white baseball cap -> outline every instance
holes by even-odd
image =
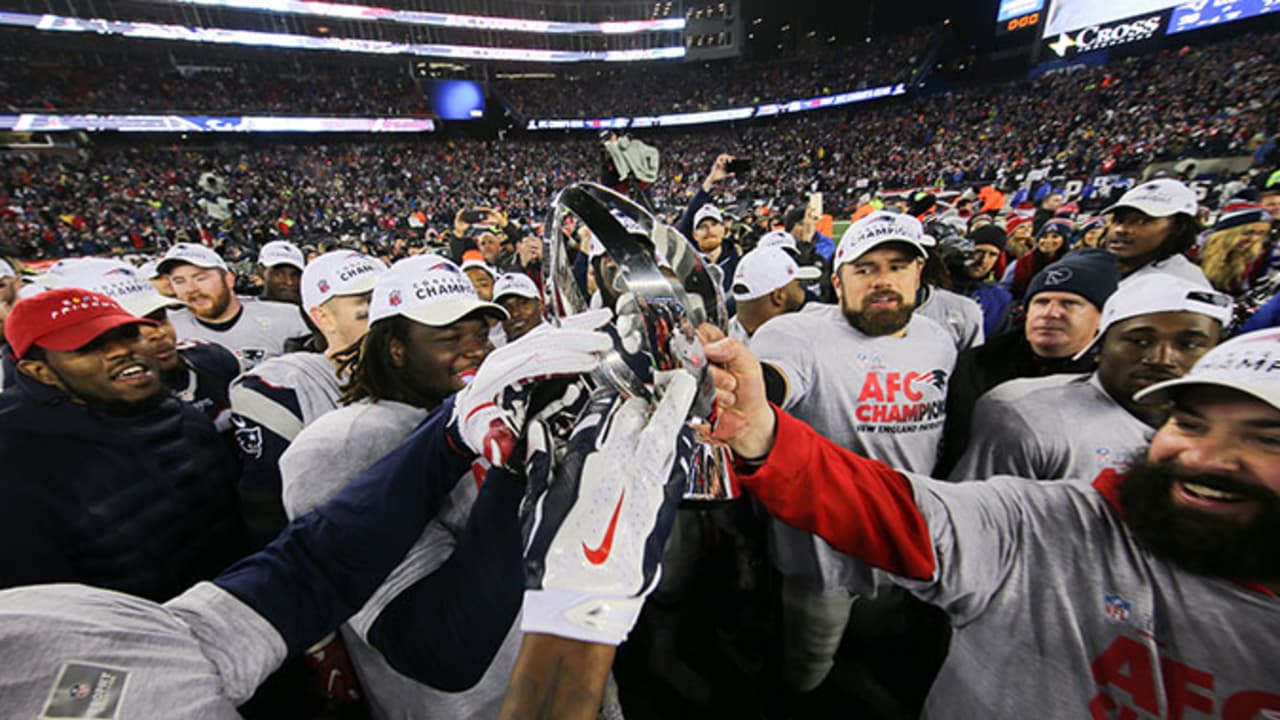
[[[138,317],[144,317],[163,308],[183,308],[184,304],[172,298],[166,297],[157,292],[145,276],[126,263],[114,262],[111,268],[96,265],[63,277],[61,287],[80,288],[105,295],[117,301],[127,312]]]
[[[457,265],[441,256],[428,254],[409,257],[397,262],[377,279],[370,304],[369,319],[371,324],[385,318],[400,315],[420,323],[435,327],[448,325],[476,311],[484,311],[496,318],[505,319],[509,316],[501,306],[480,300],[473,286]]]
[[[923,241],[924,230],[919,220],[909,215],[880,211],[869,214],[850,225],[843,235],[834,257],[833,268],[839,268],[842,264],[853,261],[879,245],[890,242],[904,242],[910,245],[923,257],[927,256]]]
[[[0,259],[0,277],[16,277],[16,273],[12,265],[7,260]]]
[[[491,276],[496,278],[498,274],[496,269],[483,260],[472,258],[466,260],[461,264],[460,269],[465,272],[466,270],[475,268],[483,270]]]
[[[697,228],[702,221],[709,218],[714,220],[718,223],[723,223],[723,216],[720,210],[713,204],[708,203],[701,206],[696,212],[693,219],[693,228]]]
[[[817,280],[821,275],[821,271],[814,267],[799,267],[793,258],[781,247],[758,247],[741,258],[734,273],[731,291],[733,298],[738,301],[745,301],[758,298],[786,285],[794,280],[807,281]]]
[[[1103,307],[1098,334],[1090,345],[1075,356],[1077,360],[1095,349],[1101,342],[1108,329],[1115,324],[1128,319],[1144,315],[1167,312],[1195,312],[1217,321],[1224,329],[1232,320],[1234,304],[1231,297],[1198,284],[1167,274],[1156,274],[1136,278],[1121,285],[1106,301]]]
[[[757,243],[757,248],[780,247],[798,254],[799,250],[796,240],[789,232],[782,230],[774,230],[762,235]]]
[[[493,287],[493,298],[495,302],[505,295],[512,295],[532,299],[540,299],[541,295],[534,281],[523,273],[505,273],[498,277]]]
[[[149,280],[160,276],[158,269],[158,261],[152,261],[144,262],[138,269],[138,274],[144,278]]]
[[[284,264],[290,265],[300,270],[304,270],[306,264],[305,257],[299,248],[291,242],[283,240],[277,240],[266,243],[260,250],[258,257],[258,264],[268,267]]]
[[[1211,385],[1237,390],[1260,400],[1280,411],[1280,328],[1269,328],[1237,336],[1217,346],[1204,355],[1185,376],[1155,384],[1135,394],[1134,399],[1141,400],[1159,394],[1164,395],[1172,388],[1190,385]]]
[[[1198,201],[1195,192],[1183,183],[1169,178],[1160,178],[1139,185],[1126,192],[1117,203],[1104,210],[1101,214],[1108,215],[1121,208],[1132,208],[1152,217],[1165,217],[1180,213],[1195,217],[1198,210]]]
[[[157,269],[161,274],[168,274],[174,265],[186,263],[200,268],[228,270],[226,263],[218,254],[208,247],[195,243],[182,242],[175,244],[168,249],[158,262]]]
[[[333,297],[363,294],[372,291],[379,276],[387,270],[387,266],[381,260],[353,250],[336,250],[321,255],[306,266],[300,279],[302,306],[306,309],[317,307]]]
[[[91,257],[74,257],[59,260],[47,268],[39,277],[40,284],[47,288],[52,289],[71,286],[65,284],[68,278],[75,276],[97,272],[105,272],[116,268],[121,265],[121,261],[105,258]]]

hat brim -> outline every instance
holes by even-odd
[[[1100,213],[1103,215],[1109,215],[1117,210],[1125,208],[1134,209],[1147,215],[1153,217],[1169,217],[1178,214],[1183,211],[1177,210],[1169,210],[1166,208],[1157,208],[1147,204],[1137,203],[1118,203],[1105,209]]]
[[[496,303],[500,298],[511,296],[516,296],[528,299],[540,299],[540,295],[536,292],[525,289],[518,289],[514,288],[505,290],[502,293],[494,295],[493,300]]]
[[[812,266],[801,266],[796,271],[794,276],[796,280],[807,281],[813,281],[822,278],[822,272],[820,268]]]
[[[138,317],[143,318],[161,309],[178,309],[186,307],[185,303],[157,294],[135,298],[117,298],[117,302],[128,312]]]
[[[184,264],[203,269],[218,269],[225,272],[229,271],[228,267],[224,264],[203,264],[199,262],[183,258],[171,258],[169,259],[160,261],[157,265],[156,270],[157,276],[166,275],[177,265]]]
[[[381,273],[368,273],[340,290],[327,293],[322,299],[316,302],[308,302],[304,292],[304,309],[309,310],[315,307],[319,307],[333,298],[360,295],[372,292]]]
[[[269,268],[281,265],[288,265],[296,268],[301,271],[305,269],[304,264],[292,259],[279,259],[272,262],[266,263],[259,261],[259,264]]]
[[[115,329],[130,325],[157,325],[153,321],[127,314],[113,314],[101,316],[34,338],[31,345],[58,352],[70,352],[80,349],[102,335]]]
[[[853,253],[853,248],[850,249],[850,256],[840,262],[841,265],[855,261],[880,246],[889,243],[902,243],[914,248],[921,258],[928,258],[928,252],[924,245],[918,241],[910,238],[898,236],[889,236],[881,238],[876,238],[868,243],[863,247],[858,249],[856,254]]]
[[[1161,382],[1139,391],[1134,396],[1135,401],[1166,398],[1171,390],[1194,385],[1202,385],[1232,389],[1257,399],[1280,411],[1280,389],[1270,392],[1263,391],[1241,382],[1232,375],[1218,371],[1208,371]]]
[[[470,314],[478,312],[484,313],[501,320],[507,320],[510,316],[500,305],[476,299],[466,298],[432,303],[400,312],[402,316],[431,327],[443,327],[458,321]]]

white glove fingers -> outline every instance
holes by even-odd
[[[593,330],[601,327],[612,320],[612,311],[606,308],[597,308],[563,318],[560,321],[562,329],[584,329]]]
[[[686,421],[697,392],[697,381],[687,372],[677,372],[670,377],[663,396],[640,436],[636,451],[637,460],[653,464],[655,468],[668,468],[675,451],[677,440]],[[662,480],[667,479],[665,470],[662,474]]]
[[[610,425],[603,429],[597,440],[597,446],[602,449],[608,448],[620,453],[617,459],[627,462],[631,461],[629,449],[633,447],[645,426],[648,407],[648,402],[638,397],[632,397],[624,402],[610,420]]]

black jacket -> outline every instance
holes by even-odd
[[[1013,379],[1037,377],[1063,373],[1091,373],[1096,367],[1092,354],[1077,361],[1070,357],[1055,359],[1036,356],[1021,330],[989,338],[985,344],[963,351],[959,355],[949,383],[943,444],[939,462],[934,472],[934,477],[945,478],[963,455],[969,443],[972,418],[977,401],[983,394],[1000,384]]]
[[[73,404],[64,393],[20,374],[12,387],[0,394],[0,545],[9,549],[0,560],[0,587],[49,582],[76,582],[119,591],[158,601],[167,600],[200,580],[210,579],[246,552],[246,538],[235,495],[238,472],[234,457],[207,417],[187,404],[167,396],[155,406],[132,416],[113,413],[103,406]]]

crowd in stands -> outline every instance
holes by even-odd
[[[1152,161],[1274,151],[1280,52],[1273,36],[1260,34],[1198,49],[1125,59],[1102,67],[1077,68],[1009,86],[965,88],[950,93],[893,99],[843,112],[799,115],[737,127],[715,126],[652,133],[643,137],[661,151],[663,182],[654,190],[665,208],[678,209],[702,181],[706,155],[722,149],[753,158],[755,168],[734,187],[732,201],[743,206],[758,202],[783,207],[811,189],[824,192],[832,212],[846,216],[868,192],[933,185],[965,187],[1003,181],[1040,168],[1052,176],[1085,178],[1102,173],[1135,173]],[[0,244],[32,256],[56,256],[115,247],[163,245],[162,239],[224,235],[253,247],[285,228],[292,237],[311,238],[348,234],[370,237],[448,228],[450,209],[460,199],[500,207],[524,221],[538,220],[553,193],[571,180],[598,177],[601,160],[598,142],[591,136],[526,134],[490,141],[428,137],[414,142],[222,145],[207,149],[147,145],[88,148],[79,159],[7,156],[3,162],[3,210]],[[197,179],[209,171],[225,180],[226,213],[209,212]],[[283,92],[278,100],[299,111],[299,95]],[[351,97],[366,94],[363,80],[350,86]],[[616,85],[604,84],[592,98],[605,98]],[[421,223],[408,224],[412,214],[422,212]]]
[[[526,118],[623,117],[704,111],[819,96],[904,82],[919,60],[934,29],[924,28],[905,35],[876,38],[865,44],[842,45],[813,55],[779,61],[711,62],[699,64],[657,64],[642,68],[624,67],[561,72],[556,78],[495,81],[493,87],[500,96],[508,99],[519,114]]]

